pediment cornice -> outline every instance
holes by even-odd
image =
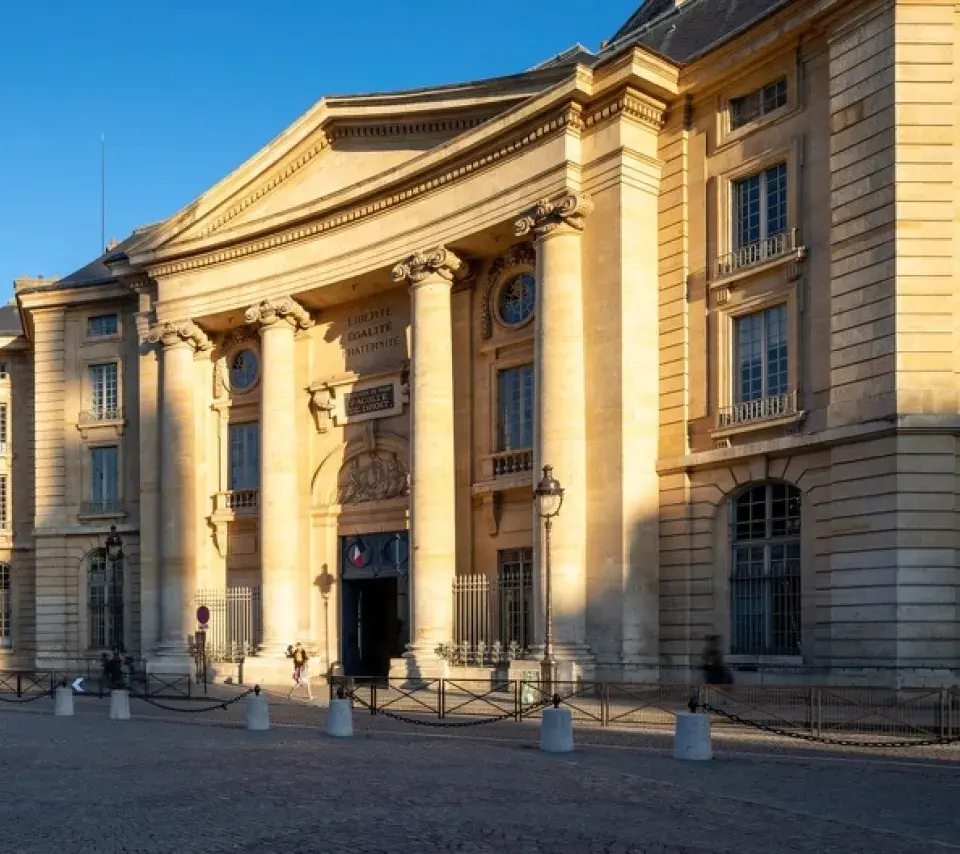
[[[427,135],[467,131],[541,93],[569,75],[570,69],[552,68],[504,78],[405,92],[325,98],[257,154],[190,205],[168,220],[140,245],[140,251],[156,251],[188,234],[191,240],[217,233],[245,210],[279,187],[340,139]]]
[[[485,102],[437,115],[425,110],[388,115],[372,110],[328,111],[311,136],[300,131],[303,145],[291,149],[288,159],[260,185],[249,184],[249,190],[193,232],[168,241],[158,237],[133,249],[132,261],[158,279],[225,263],[316,237],[331,230],[356,223],[471,176],[496,163],[517,156],[559,134],[584,132],[600,122],[622,115],[658,131],[662,128],[667,103],[641,90],[634,61],[604,73],[604,84],[596,84],[593,70],[582,66],[566,69],[560,82],[504,111]],[[339,140],[397,135],[443,134],[455,136],[391,169],[301,205],[252,219],[248,216],[231,226],[230,221]]]
[[[145,261],[154,277],[160,278],[231,261],[315,237],[330,230],[352,224],[409,201],[471,175],[505,158],[517,155],[523,151],[569,129],[579,132],[585,125],[580,105],[570,102],[541,117],[513,135],[507,135],[496,142],[457,158],[443,161],[437,166],[414,177],[394,182],[380,192],[369,193],[350,204],[348,199],[331,199],[329,205],[334,211],[305,214],[303,219],[259,238],[220,249],[194,254],[154,266]]]

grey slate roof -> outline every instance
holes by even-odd
[[[20,335],[23,331],[19,310],[15,304],[8,304],[0,308],[0,335]]]
[[[619,49],[631,43],[639,44],[679,64],[688,63],[709,49],[733,37],[794,0],[686,0],[678,8],[674,0],[645,0],[631,17],[614,35],[606,49]]]
[[[110,283],[114,280],[114,275],[106,264],[106,260],[118,260],[125,256],[126,251],[145,237],[144,232],[138,229],[116,246],[105,252],[98,258],[70,274],[56,281],[56,288],[70,288]]]

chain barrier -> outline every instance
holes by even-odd
[[[465,728],[500,722],[514,718],[517,713],[513,710],[500,715],[461,721],[456,721],[421,719],[415,718],[389,711],[383,708],[376,708],[362,699],[353,691],[343,691],[344,697],[355,701],[375,715],[381,715],[401,722],[419,726],[438,728]],[[547,700],[535,703],[527,708],[524,713],[536,711],[549,705],[551,701]]]
[[[28,697],[19,697],[15,699],[7,698],[0,695],[0,702],[11,704],[23,704],[32,702],[44,698],[49,698],[53,696],[53,690],[46,690],[41,693],[30,694]]]
[[[960,737],[919,740],[881,741],[869,742],[850,739],[835,739],[787,730],[747,719],[709,704],[696,702],[696,698],[691,698],[689,706],[692,712],[698,709],[715,713],[735,723],[750,727],[775,735],[802,741],[842,747],[896,749],[901,748],[949,745],[960,742]]]
[[[143,701],[164,711],[186,713],[203,713],[218,710],[226,710],[229,706],[234,704],[254,693],[259,694],[259,686],[254,687],[235,697],[225,701],[200,708],[179,708],[175,706],[166,705],[155,700],[150,699],[148,695],[132,693],[130,694],[131,698],[137,699]]]

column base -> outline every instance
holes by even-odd
[[[150,674],[185,675],[191,675],[195,667],[193,659],[187,652],[177,653],[171,650],[159,650],[146,662],[146,671]]]
[[[288,691],[292,685],[293,661],[285,655],[285,645],[280,653],[266,654],[262,652],[255,656],[248,657],[244,660],[243,669],[243,684],[247,686],[260,685],[282,686]],[[308,664],[308,673],[312,687],[316,685],[318,679],[322,679],[324,674],[319,674],[314,668],[312,659]]]
[[[556,662],[557,682],[562,683],[577,683],[585,681],[589,682],[594,680],[596,667],[596,660],[588,645],[579,643],[554,643],[554,657]],[[525,659],[523,663],[531,665],[523,669],[540,668],[544,653],[544,645],[540,644],[531,648],[529,659]]]
[[[447,661],[438,657],[435,653],[429,653],[411,650],[398,659],[391,659],[388,678],[392,680],[412,681],[449,678],[450,667]]]

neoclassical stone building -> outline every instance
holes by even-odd
[[[831,676],[867,667],[902,668],[951,683],[960,669],[960,573],[958,561],[960,330],[958,3],[943,0],[648,0],[596,55],[581,46],[517,76],[422,90],[324,99],[243,166],[168,220],[141,229],[71,277],[15,282],[21,332],[0,328],[0,547],[0,656],[5,666],[56,664],[122,642],[160,672],[183,669],[198,604],[212,608],[208,643],[222,659],[232,641],[257,647],[247,672],[285,668],[281,651],[298,638],[354,673],[436,672],[536,650],[543,638],[543,547],[530,489],[547,463],[567,489],[551,547],[556,636],[565,671],[616,679],[682,678],[710,632],[720,634],[733,660]],[[111,524],[123,539],[122,565],[103,552]]]

